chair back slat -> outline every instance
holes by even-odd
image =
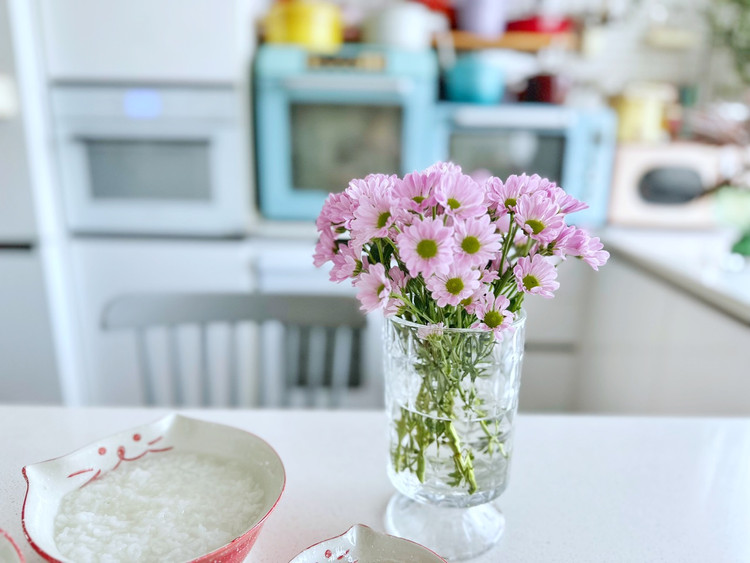
[[[291,391],[297,387],[300,376],[300,372],[303,368],[303,364],[300,361],[302,342],[300,326],[287,326],[283,332],[285,337],[282,341],[288,346],[288,351],[285,364],[284,381],[284,389],[289,392],[282,393],[280,402],[283,407],[289,407],[291,404]]]
[[[168,331],[169,374],[172,393],[171,399],[172,405],[176,406],[184,404],[185,400],[181,359],[179,353],[178,330],[178,326],[169,326]]]
[[[152,375],[152,371],[149,358],[145,329],[141,328],[136,330],[136,338],[137,354],[143,392],[143,400],[145,404],[150,406],[155,404],[155,398],[154,381]]]
[[[258,382],[258,397],[261,404],[267,404],[276,388],[276,403],[282,406],[339,407],[350,387],[361,385],[361,336],[367,322],[354,298],[337,296],[228,293],[180,293],[176,294],[147,293],[126,295],[113,300],[103,311],[102,324],[105,329],[132,329],[135,333],[143,401],[147,406],[166,402],[182,407],[188,400],[204,406],[223,404],[236,407],[241,405],[242,383],[238,345],[238,324],[256,326],[260,344],[254,346],[260,358],[268,354],[263,327],[267,322],[281,327],[281,342],[276,343],[280,361],[278,375],[260,376]],[[189,347],[183,330],[192,330],[197,327],[197,345],[191,338]],[[226,338],[226,344],[217,349],[217,335]],[[163,327],[163,331],[148,336],[156,327]],[[222,350],[227,352],[226,362],[222,363]],[[166,340],[152,340],[166,333]],[[165,384],[169,391],[164,395]]]
[[[349,366],[351,358],[351,351],[352,330],[344,327],[337,329],[329,329],[331,332],[329,338],[331,354],[328,362],[326,366],[327,372],[331,374],[331,406],[335,408],[340,406],[342,397],[349,385],[350,377],[350,371]]]
[[[239,365],[237,346],[237,325],[234,321],[229,324],[229,330],[227,346],[228,364],[229,390],[229,404],[233,407],[239,407],[241,390],[239,371]]]

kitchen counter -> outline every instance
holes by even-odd
[[[473,563],[523,562],[749,561],[750,495],[746,477],[750,472],[750,419],[519,415],[517,422],[510,485],[498,502],[506,517],[506,530],[498,546]],[[258,563],[283,563],[313,543],[341,533],[357,522],[382,530],[384,509],[394,490],[386,475],[386,423],[383,411],[343,411],[191,410],[183,414],[242,428],[260,435],[276,449],[286,468],[287,484],[281,500],[269,517],[247,561]],[[25,489],[22,466],[66,453],[109,434],[152,421],[169,411],[138,408],[67,409],[51,407],[0,407],[0,498],[0,526],[16,539],[29,563],[42,561],[25,540],[21,526],[21,510]]]
[[[728,231],[683,231],[608,227],[598,233],[608,251],[616,257],[662,280],[741,323],[750,326],[750,262],[727,252],[736,236]]]

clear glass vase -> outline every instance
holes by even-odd
[[[424,545],[448,560],[470,559],[490,549],[501,538],[505,519],[493,502],[506,489],[512,450],[513,423],[517,409],[524,341],[525,312],[521,311],[511,329],[503,332],[503,340],[497,341],[491,331],[429,327],[412,323],[393,317],[386,320],[384,327],[384,363],[386,383],[386,408],[389,419],[389,476],[397,491],[386,510],[386,527],[389,533],[410,539]]]

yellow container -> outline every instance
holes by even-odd
[[[293,1],[275,3],[267,15],[264,24],[266,41],[270,43],[280,43],[295,44],[317,52],[335,52],[343,42],[343,26],[340,8],[336,5],[328,2],[317,1],[291,0]]]
[[[676,100],[676,90],[672,85],[660,83],[643,83],[634,83],[626,87],[622,94],[613,99],[612,104],[618,115],[618,140],[624,142],[647,142],[662,141],[666,139],[668,135],[665,123],[665,111],[668,104]]]

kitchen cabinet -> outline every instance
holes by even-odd
[[[587,298],[596,273],[576,259],[569,259],[558,266],[558,279],[560,286],[553,299],[545,299],[528,295],[523,304],[527,314],[526,339],[519,404],[519,409],[527,411],[554,411],[561,412],[575,409],[581,341],[587,307]]]
[[[114,0],[40,0],[42,30],[48,74],[52,80],[148,82],[208,82],[231,83],[241,80],[246,66],[244,55],[251,42],[253,24],[248,1],[239,0],[131,0],[124,2]]]
[[[589,314],[583,331],[580,385],[577,392],[577,407],[587,411],[621,413],[685,415],[750,415],[750,326],[703,302],[664,279],[637,268],[632,262],[614,258],[597,274],[588,305]]]
[[[35,403],[60,403],[61,392],[56,365],[41,263],[37,252],[32,249],[0,249],[0,402]]]

